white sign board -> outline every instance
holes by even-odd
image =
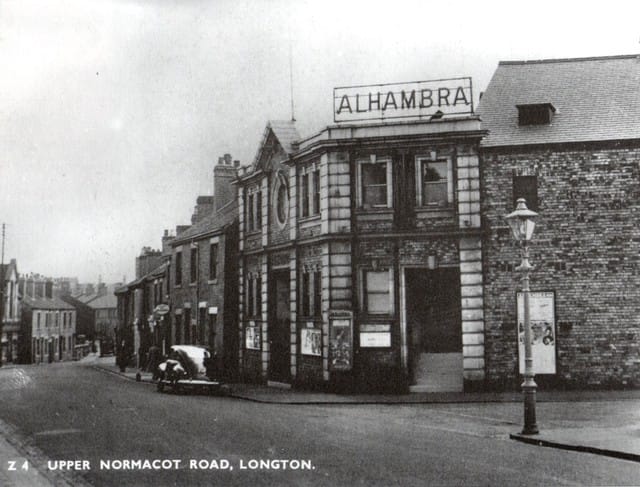
[[[348,122],[368,120],[385,120],[389,119],[445,117],[451,115],[473,114],[473,98],[471,77],[388,84],[355,86],[334,88],[334,122]]]
[[[533,364],[533,370],[535,374],[556,374],[556,347],[555,314],[555,296],[553,292],[529,292],[530,323],[532,332],[531,337]],[[522,292],[517,292],[518,347],[519,355],[519,373],[524,374],[524,301]]]
[[[388,332],[362,332],[359,334],[360,340],[360,347],[366,348],[367,347],[391,347],[391,334]]]

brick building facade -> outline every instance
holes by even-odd
[[[237,306],[238,300],[237,271],[238,232],[236,187],[231,182],[236,179],[238,163],[227,154],[220,158],[214,169],[214,195],[208,198],[199,197],[192,221],[193,225],[176,236],[169,244],[171,248],[170,285],[171,312],[166,318],[171,326],[168,340],[169,344],[190,344],[207,346],[217,359],[217,367],[224,379],[233,380],[237,375],[238,352],[237,331]],[[200,206],[203,201],[207,202],[207,209]]]
[[[483,213],[488,231],[484,240],[485,300],[485,361],[487,386],[494,388],[516,388],[519,384],[515,289],[519,287],[518,273],[513,270],[519,263],[519,253],[512,241],[503,216],[513,211],[515,198],[524,197],[530,207],[539,213],[539,221],[531,246],[531,261],[535,268],[531,274],[532,291],[551,293],[555,302],[555,323],[551,323],[554,340],[547,340],[550,358],[555,361],[555,371],[536,375],[536,382],[553,387],[627,387],[640,385],[640,91],[640,59],[637,55],[616,57],[500,63],[481,101],[479,111],[489,135],[482,142],[481,152]],[[534,345],[541,342],[541,335],[536,335],[534,322]]]

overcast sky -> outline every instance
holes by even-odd
[[[594,56],[640,53],[640,2],[503,2],[359,1],[119,0],[0,0],[0,221],[7,224],[4,262],[17,257],[19,273],[34,272],[51,276],[77,276],[82,281],[134,279],[134,260],[143,246],[159,247],[162,231],[189,222],[197,195],[212,192],[212,168],[218,157],[228,151],[244,165],[252,162],[267,121],[291,118],[290,51],[293,68],[293,95],[299,131],[305,137],[332,123],[332,89],[337,86],[472,76],[476,94],[485,89],[499,60]]]

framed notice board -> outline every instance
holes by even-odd
[[[532,332],[531,337],[533,368],[534,374],[556,374],[556,337],[555,314],[555,293],[551,291],[529,292],[530,323]],[[518,349],[519,355],[519,373],[524,374],[524,301],[522,292],[517,292]]]
[[[353,366],[353,317],[350,312],[342,311],[329,312],[329,368],[333,371],[344,371],[351,370]]]

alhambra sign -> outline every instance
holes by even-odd
[[[334,119],[336,123],[369,120],[380,120],[404,118],[426,118],[473,113],[473,104],[472,83],[470,77],[390,84],[357,86],[334,88]]]

